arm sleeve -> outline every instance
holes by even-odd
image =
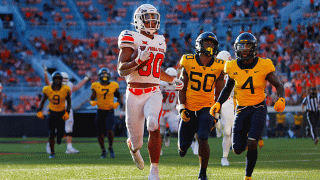
[[[229,97],[232,90],[234,86],[235,82],[233,79],[229,78],[228,79],[225,86],[221,92],[217,101],[218,102],[222,105]]]

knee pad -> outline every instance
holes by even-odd
[[[157,119],[153,118],[149,118],[147,121],[147,130],[150,131],[154,131],[159,129],[159,124]]]
[[[234,144],[233,143],[232,148],[235,154],[240,155],[244,150],[245,152],[246,147],[246,143],[245,145],[239,144]]]
[[[179,148],[180,150],[185,152],[186,151],[187,151],[190,146],[191,146],[192,142],[185,142],[181,143],[180,141],[179,146]]]

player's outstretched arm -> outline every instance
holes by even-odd
[[[73,86],[72,91],[72,92],[76,92],[77,91],[89,81],[91,76],[91,73],[87,73],[84,79],[81,80],[77,85]]]
[[[45,84],[48,85],[50,84],[50,81],[48,77],[47,67],[43,64],[44,74],[44,76]]]

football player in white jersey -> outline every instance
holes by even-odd
[[[176,109],[178,94],[178,93],[175,89],[174,85],[170,83],[162,81],[160,81],[160,88],[162,92],[163,96],[162,107],[163,110],[160,119],[160,130],[161,138],[164,143],[166,147],[169,146],[170,140],[170,134],[172,133],[176,133],[178,132],[179,124],[179,118],[178,113]],[[175,68],[171,67],[168,67],[165,72],[171,76],[173,77],[177,77],[177,72]],[[167,124],[169,125],[167,128]]]
[[[144,125],[146,118],[147,130],[149,131],[148,150],[151,163],[149,179],[160,179],[159,174],[158,165],[160,157],[161,145],[161,140],[159,124],[159,118],[161,113],[162,103],[162,94],[159,86],[160,80],[172,83],[176,86],[176,90],[183,89],[183,82],[178,79],[171,76],[166,73],[160,68],[165,56],[166,48],[165,37],[156,33],[160,26],[160,15],[155,7],[149,4],[143,4],[137,8],[134,13],[133,24],[137,32],[125,30],[120,33],[118,40],[118,46],[120,50],[118,61],[118,72],[120,76],[124,76],[128,85],[126,92],[126,124],[128,132],[128,137],[127,144],[134,162],[139,169],[144,169],[144,162],[139,150],[143,144]],[[132,56],[134,52],[138,52],[136,57]]]
[[[79,151],[72,146],[72,136],[74,121],[73,115],[73,111],[71,108],[69,115],[69,119],[65,121],[65,128],[66,134],[67,148],[66,153],[69,154],[79,153]],[[64,72],[61,72],[61,74],[63,78],[62,84],[67,85],[70,87],[71,93],[74,92],[75,92],[85,85],[85,83],[89,81],[91,74],[92,73],[87,73],[84,79],[74,86],[72,82],[69,81],[69,79],[68,74]],[[44,65],[45,77],[45,82],[48,86],[50,83],[47,73],[47,69]],[[48,142],[46,148],[47,153],[51,153],[51,152],[49,144]]]
[[[232,144],[231,137],[231,130],[233,125],[234,115],[234,111],[235,107],[234,102],[234,91],[233,89],[228,99],[222,106],[220,113],[221,120],[217,122],[218,126],[216,126],[217,134],[223,134],[222,149],[223,147],[223,156],[221,160],[221,165],[224,166],[229,166],[229,163],[227,158]],[[229,61],[231,60],[231,56],[229,52],[227,51],[220,51],[218,55],[217,56],[218,59],[223,59],[221,60]],[[226,74],[224,77],[224,81],[226,82],[228,77]]]

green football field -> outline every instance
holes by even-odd
[[[46,138],[0,138],[0,179],[10,179],[14,180],[31,179],[42,180],[46,179],[50,180],[55,179],[89,179],[94,180],[105,179],[146,180],[148,177],[150,164],[147,149],[146,138],[141,153],[145,161],[145,169],[139,170],[134,164],[132,160],[124,138],[115,138],[114,149],[117,157],[113,159],[108,156],[105,160],[100,158],[101,152],[100,148],[95,138],[74,138],[74,147],[81,152],[77,154],[65,154],[66,146],[65,141],[60,145],[56,145],[56,159],[49,159],[45,150]],[[253,179],[296,180],[300,179],[307,180],[311,180],[320,179],[320,146],[314,146],[312,139],[266,139],[264,148],[259,149],[259,155],[257,164],[253,174]],[[199,168],[198,157],[192,154],[191,148],[185,157],[181,158],[178,154],[177,147],[177,139],[172,137],[170,146],[163,149],[163,155],[161,156],[159,168],[160,172],[160,178],[163,180],[193,180],[197,179]],[[245,162],[246,152],[238,156],[231,152],[229,156],[230,166],[223,168],[220,164],[222,154],[221,139],[210,138],[211,155],[207,172],[208,174],[208,179],[213,179],[242,180],[245,172]]]

